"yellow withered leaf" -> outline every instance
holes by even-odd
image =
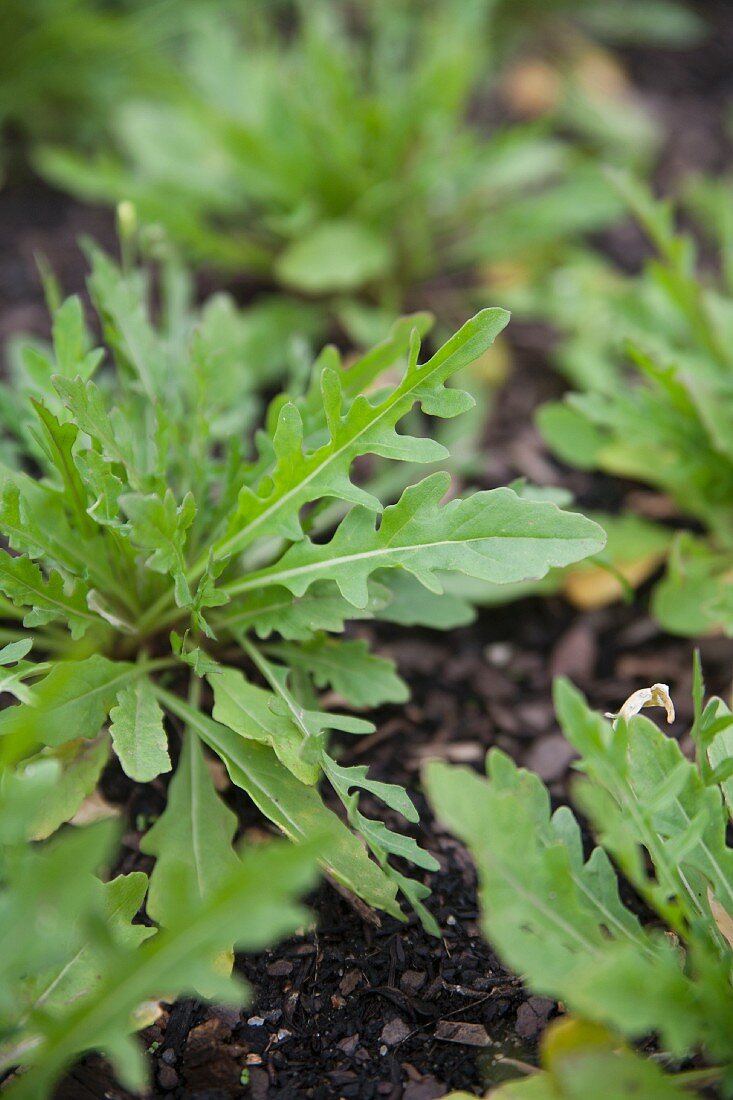
[[[573,606],[581,610],[591,610],[606,606],[617,601],[623,597],[623,588],[619,577],[607,570],[597,566],[590,566],[574,569],[568,573],[563,584],[563,594]],[[653,575],[666,556],[666,551],[659,550],[647,554],[637,560],[616,565],[617,571],[634,590]]]

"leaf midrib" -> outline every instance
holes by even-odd
[[[429,381],[445,364],[445,360],[434,365],[432,369],[420,375],[420,367],[410,372],[397,390],[384,401],[381,407],[377,407],[377,415],[370,419],[355,433],[349,436],[342,444],[325,456],[323,460],[304,478],[275,500],[244,528],[228,539],[215,552],[215,557],[220,558],[239,551],[241,542],[246,546],[246,536],[263,523],[270,516],[286,505],[293,497],[331,464],[336,461],[370,429],[375,427],[398,403],[411,395],[417,387]],[[353,400],[356,401],[363,394],[357,394]],[[424,367],[430,367],[430,360]],[[345,423],[348,424],[348,412]],[[410,384],[405,386],[409,378]],[[326,443],[325,449],[331,445]]]
[[[487,542],[500,539],[509,539],[516,542],[527,542],[534,543],[541,540],[567,542],[576,542],[585,541],[584,537],[534,534],[528,535],[504,534],[498,532],[487,535],[477,536],[465,539],[445,539],[429,542],[401,544],[397,546],[387,545],[366,551],[344,555],[336,555],[300,566],[277,570],[276,567],[269,567],[275,571],[262,570],[242,579],[222,586],[222,590],[232,597],[254,588],[282,583],[285,579],[330,568],[335,564],[341,565],[368,559],[449,546],[465,546],[472,543]]]

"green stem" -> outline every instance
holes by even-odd
[[[190,678],[188,694],[188,703],[197,710],[200,706],[201,698],[201,691],[202,683],[201,678],[194,674],[192,674]]]
[[[26,639],[31,636],[31,632],[26,630],[6,628],[0,627],[0,643],[4,644]],[[33,632],[34,645],[37,640],[37,634]],[[53,648],[55,643],[51,643],[47,648]]]
[[[257,648],[241,633],[237,638],[241,647],[265,678],[275,694],[281,698],[289,710],[292,719],[306,741],[312,737],[301,716],[301,710],[292,695],[274,673],[270,663]]]
[[[144,636],[155,628],[162,629],[174,622],[185,613],[182,609],[176,608],[175,615],[167,614],[175,605],[174,595],[171,590],[167,590],[159,596],[142,616],[137,620],[137,632],[139,636]]]

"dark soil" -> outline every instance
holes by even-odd
[[[729,0],[698,0],[689,6],[710,25],[711,33],[690,50],[665,49],[650,53],[648,49],[627,47],[622,53],[633,84],[663,124],[667,137],[656,177],[666,185],[673,185],[693,174],[718,174],[730,168],[733,92],[733,19]]]
[[[108,210],[81,206],[60,193],[35,180],[7,184],[0,191],[0,345],[17,332],[44,334],[48,332],[48,318],[38,271],[38,257],[45,257],[66,293],[72,294],[84,291],[86,267],[78,245],[79,239],[88,236],[98,240],[102,246],[115,248],[114,217]]]
[[[357,633],[375,638],[380,651],[393,656],[413,690],[410,704],[382,709],[376,716],[377,732],[367,739],[343,743],[344,761],[370,764],[373,776],[405,784],[416,796],[423,820],[415,835],[438,857],[442,871],[431,877],[431,908],[444,932],[436,941],[415,922],[365,916],[326,883],[310,901],[318,928],[265,953],[241,958],[237,965],[254,990],[250,1006],[242,1013],[184,1001],[167,1007],[158,1022],[144,1033],[155,1084],[149,1096],[193,1100],[329,1098],[431,1100],[456,1087],[480,1093],[513,1072],[512,1059],[534,1061],[539,1034],[557,1007],[531,995],[505,970],[479,934],[475,876],[467,853],[433,821],[420,791],[420,768],[426,757],[440,757],[480,768],[487,749],[496,744],[544,777],[556,799],[567,798],[571,751],[557,728],[551,705],[551,681],[556,674],[569,675],[599,710],[615,710],[634,689],[660,680],[670,684],[679,715],[673,731],[681,735],[689,724],[692,642],[663,634],[647,614],[645,591],[633,602],[580,613],[559,598],[530,599],[482,613],[473,625],[445,636],[426,631],[400,632],[360,625]],[[720,171],[730,160],[722,117],[733,92],[733,4],[713,1],[695,6],[712,17],[715,30],[710,42],[691,51],[624,51],[634,81],[666,126],[669,138],[660,170],[661,180],[674,180],[693,169]],[[0,341],[13,332],[47,329],[33,253],[44,252],[68,292],[82,289],[84,276],[75,239],[86,233],[112,246],[114,220],[108,212],[81,207],[38,183],[0,190]],[[516,369],[498,404],[490,428],[484,481],[492,486],[522,475],[536,482],[569,486],[583,507],[617,510],[636,487],[563,469],[549,457],[531,423],[532,410],[560,387],[547,368],[548,332],[527,326],[514,329]],[[85,1058],[58,1087],[56,1100],[125,1100],[102,1059]],[[729,691],[733,642],[710,637],[701,646],[708,688],[716,693]],[[156,791],[125,788],[131,822],[160,799]],[[123,870],[142,865],[133,829],[126,836]],[[242,814],[242,830],[266,828],[253,811]],[[608,241],[609,252],[627,255],[624,235]]]
[[[147,1044],[160,1043],[153,1057],[158,1096],[219,1100],[232,1097],[277,1098],[431,1100],[456,1087],[479,1092],[512,1073],[511,1058],[533,1061],[541,1028],[556,1009],[550,1001],[530,996],[499,962],[479,934],[474,872],[465,850],[435,825],[419,792],[419,771],[424,758],[435,756],[480,767],[487,748],[496,744],[541,774],[557,797],[565,797],[571,753],[556,726],[550,701],[552,674],[569,674],[599,709],[615,709],[632,690],[660,679],[670,683],[678,709],[678,732],[689,726],[691,643],[663,635],[640,607],[619,606],[581,615],[556,599],[527,601],[484,615],[471,627],[452,634],[449,648],[442,636],[424,632],[384,640],[381,650],[392,655],[413,687],[413,701],[404,708],[385,708],[377,717],[378,731],[345,755],[350,762],[369,761],[374,777],[406,784],[416,794],[423,821],[418,838],[440,858],[441,872],[432,877],[431,907],[444,933],[439,941],[427,936],[413,919],[406,927],[388,917],[374,928],[326,883],[310,903],[319,923],[317,932],[292,939],[270,952],[241,959],[238,966],[255,990],[254,1000],[242,1014],[179,1003],[144,1035]],[[126,1096],[121,1090],[109,1091],[109,1074],[94,1057],[80,1064],[59,1089],[56,1100]],[[712,638],[701,645],[710,689],[729,689],[733,642]]]

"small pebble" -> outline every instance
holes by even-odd
[[[512,659],[512,647],[506,643],[498,642],[487,646],[484,652],[489,663],[496,667],[506,667]]]
[[[264,1018],[261,1016],[251,1016],[247,1021],[247,1025],[254,1027],[262,1027],[265,1022]]]
[[[165,1064],[160,1067],[157,1075],[157,1079],[162,1089],[167,1091],[175,1089],[179,1082],[178,1075],[173,1067]]]

